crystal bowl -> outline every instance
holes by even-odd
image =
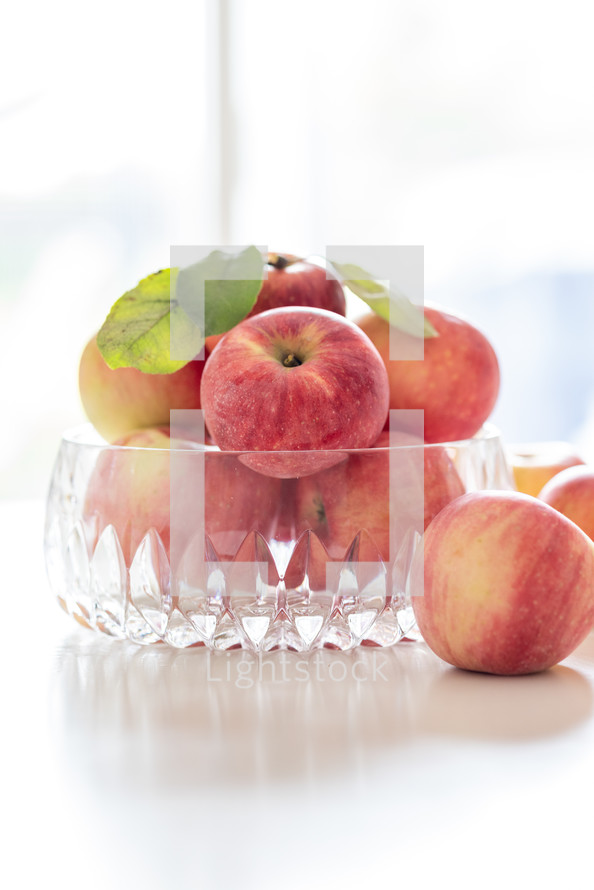
[[[141,644],[164,644],[179,648],[206,646],[217,651],[243,647],[253,651],[330,649],[347,650],[360,645],[390,646],[415,630],[408,583],[410,567],[430,519],[448,502],[465,491],[514,488],[499,430],[488,424],[472,439],[433,445],[409,444],[351,450],[308,452],[305,463],[291,464],[295,453],[284,452],[292,472],[278,473],[283,452],[234,453],[190,442],[153,447],[108,446],[89,424],[64,434],[53,472],[46,511],[45,552],[49,582],[61,606],[84,626]]]

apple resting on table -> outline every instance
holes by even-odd
[[[347,461],[316,474],[300,479],[297,484],[296,501],[297,533],[311,528],[325,545],[332,559],[342,559],[357,533],[362,530],[368,531],[385,563],[390,560],[390,516],[392,520],[394,545],[397,549],[411,527],[421,534],[436,514],[452,500],[464,493],[464,486],[445,448],[437,445],[423,447],[411,436],[409,442],[417,447],[394,449],[391,455],[385,448],[389,443],[388,433],[383,433],[374,449],[349,455]],[[403,443],[406,434],[400,434],[398,441]]]
[[[554,508],[578,525],[590,538],[594,540],[594,468],[587,465],[578,465],[561,471],[546,483],[538,495],[540,499]]]
[[[540,442],[508,445],[507,450],[509,462],[512,468],[516,487],[518,491],[534,496],[538,496],[544,485],[558,473],[567,468],[573,466],[583,465],[584,461],[571,443],[560,441]]]
[[[369,314],[357,322],[376,346],[386,366],[390,385],[390,409],[424,409],[425,440],[432,443],[466,439],[476,434],[491,413],[499,392],[500,377],[497,357],[488,339],[470,323],[452,314],[433,307],[425,307],[424,313],[439,335],[424,340],[424,360],[390,360],[390,325],[377,314]],[[402,353],[410,355],[410,335],[395,329],[392,334],[397,356],[399,343]]]
[[[213,440],[222,450],[251,451],[309,452],[313,450],[369,447],[376,441],[387,418],[389,393],[386,370],[376,348],[358,327],[338,314],[320,309],[295,307],[273,309],[244,320],[229,332],[217,346],[206,363],[201,385],[201,398],[205,421]],[[246,455],[259,470],[285,476],[296,476],[316,468],[315,460],[337,456],[317,456],[310,453],[298,456],[286,454],[258,459],[257,455]]]
[[[274,536],[277,516],[281,506],[281,481],[258,474],[239,463],[236,456],[210,452],[201,457],[197,443],[171,439],[167,428],[139,430],[121,438],[116,444],[129,447],[106,449],[100,453],[86,492],[83,515],[86,522],[96,522],[98,536],[110,524],[114,527],[123,550],[125,562],[129,567],[144,536],[152,527],[159,535],[170,558],[170,498],[171,460],[179,460],[180,485],[174,496],[183,521],[184,512],[193,516],[200,489],[200,474],[204,465],[205,527],[220,560],[232,560],[247,533],[258,531],[267,538]],[[193,535],[193,527],[182,529],[185,545]],[[170,452],[171,446],[185,450],[174,456]]]
[[[502,675],[533,673],[549,668],[568,656],[588,634],[594,623],[594,544],[575,524],[538,499],[516,492],[475,492],[456,499],[442,510],[427,528],[424,540],[424,594],[414,595],[423,590],[423,558],[420,550],[412,571],[413,608],[423,639],[438,656],[456,667]]]
[[[94,336],[84,349],[79,366],[79,389],[81,399],[86,415],[97,430],[109,443],[136,429],[169,424],[171,409],[195,409],[200,407],[200,385],[204,361],[192,361],[173,374],[149,374],[130,367],[112,369],[105,363]]]

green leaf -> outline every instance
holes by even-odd
[[[170,357],[170,334],[172,317],[174,325],[183,327],[178,308],[171,305],[170,288],[175,281],[177,270],[164,269],[147,277],[116,301],[98,334],[97,341],[99,349],[110,368],[133,367],[148,373],[171,373],[186,365],[186,361],[172,361]],[[195,355],[201,350],[203,337],[194,329],[191,333]]]
[[[254,305],[262,284],[264,260],[257,248],[250,247],[233,256],[216,250],[203,260],[183,269],[162,270],[140,281],[136,287],[122,296],[113,306],[97,337],[98,347],[110,368],[133,367],[146,373],[174,373],[191,359],[171,359],[171,341],[175,343],[175,353],[184,356],[196,356],[203,346],[205,336],[224,333],[244,318]]]
[[[236,254],[227,254],[220,251],[214,251],[202,261],[180,270],[176,287],[176,297],[179,305],[193,322],[200,327],[204,326],[205,336],[224,333],[244,318],[254,306],[262,284],[264,269],[264,260],[259,250],[252,246]]]
[[[387,321],[405,332],[414,336],[418,336],[422,325],[424,339],[437,336],[437,331],[424,315],[421,308],[412,303],[405,295],[392,286],[388,288],[359,266],[352,264],[342,264],[331,262],[345,285],[363,300],[371,309]]]

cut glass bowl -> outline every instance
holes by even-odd
[[[418,444],[340,451],[308,452],[302,465],[292,463],[295,452],[231,453],[191,442],[179,447],[127,447],[107,445],[89,424],[65,433],[54,468],[47,504],[45,535],[46,566],[51,586],[61,606],[81,624],[109,635],[145,644],[163,644],[180,648],[205,646],[218,651],[242,647],[253,651],[330,649],[347,650],[359,645],[390,646],[415,630],[408,580],[411,563],[422,544],[424,528],[439,509],[465,491],[514,488],[500,435],[488,424],[471,440],[433,445]]]

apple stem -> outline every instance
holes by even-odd
[[[285,367],[296,367],[301,365],[303,363],[292,353],[288,353],[290,354],[286,355],[282,362]]]
[[[272,266],[278,270],[281,270],[294,263],[299,261],[300,258],[292,255],[288,255],[273,253],[269,253],[267,261],[268,265]]]

